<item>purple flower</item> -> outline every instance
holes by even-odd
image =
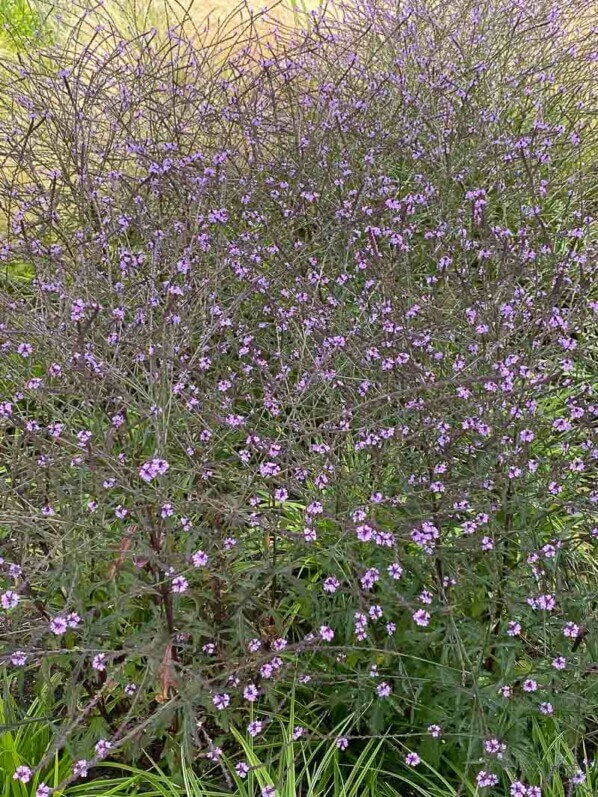
[[[97,757],[101,759],[105,758],[112,746],[112,742],[102,739],[100,739],[95,746],[95,750]]]
[[[192,562],[194,567],[198,568],[206,566],[209,560],[208,556],[203,550],[198,550],[192,557]]]
[[[430,613],[422,609],[421,609],[414,612],[412,616],[413,621],[419,626],[424,627],[428,625],[431,617]]]
[[[32,776],[32,771],[29,767],[24,765],[19,765],[16,769],[13,775],[13,779],[25,784],[29,782]]]
[[[17,348],[17,352],[22,358],[27,358],[31,355],[33,351],[33,347],[28,343],[21,343]]]
[[[512,637],[519,636],[521,633],[522,628],[520,623],[515,621],[509,621],[507,629],[507,635]]]
[[[162,459],[154,458],[146,462],[139,468],[139,475],[144,481],[149,482],[156,478],[156,477],[164,475],[170,467],[168,462]]]
[[[486,740],[484,744],[484,749],[489,755],[493,755],[500,759],[502,758],[504,753],[506,750],[506,745],[495,738],[491,738],[493,739]]]
[[[480,788],[489,787],[497,785],[499,780],[497,776],[482,769],[477,775],[476,779],[477,783]]]
[[[88,771],[88,762],[84,759],[80,759],[73,764],[73,775],[76,777],[87,777]]]
[[[340,587],[340,583],[337,578],[331,576],[326,578],[323,584],[323,590],[326,592],[331,594],[336,592],[339,587]]]
[[[8,610],[15,608],[19,602],[19,596],[15,591],[9,590],[0,595],[0,603],[3,609]]]
[[[27,659],[27,654],[23,651],[17,650],[12,653],[10,659],[11,663],[14,666],[21,667],[26,665]]]
[[[405,757],[405,762],[408,766],[413,767],[418,766],[421,761],[420,756],[415,752],[408,752]]]
[[[399,563],[395,562],[388,566],[387,571],[389,575],[392,579],[397,580],[401,578],[403,571],[403,569]]]
[[[94,670],[102,672],[106,670],[105,660],[106,656],[102,652],[94,656],[92,660],[92,667]]]
[[[319,634],[324,641],[328,642],[332,641],[335,635],[334,631],[328,626],[322,625],[319,630]]]
[[[383,698],[388,697],[391,693],[391,686],[386,682],[382,682],[376,686],[376,690],[378,697]]]
[[[217,761],[221,758],[222,754],[222,748],[217,746],[213,746],[206,754],[207,758],[213,761]]]
[[[538,685],[536,681],[532,679],[526,679],[523,683],[522,687],[525,692],[533,692],[538,689]]]
[[[243,696],[247,701],[251,702],[255,702],[258,698],[259,694],[259,690],[254,684],[250,683],[245,688],[243,692]]]
[[[180,575],[172,578],[171,586],[172,592],[177,593],[183,593],[187,590],[189,585],[187,579]]]
[[[58,616],[50,620],[49,627],[51,632],[56,635],[59,636],[63,635],[66,631],[68,627],[67,620],[63,617]]]
[[[77,613],[71,611],[66,617],[67,624],[69,628],[77,628],[80,623],[81,623],[81,619]]]
[[[258,720],[253,720],[255,721],[250,722],[247,728],[248,733],[252,738],[256,736],[262,731],[263,725],[262,721]]]
[[[227,708],[230,703],[230,695],[223,693],[221,694],[215,694],[212,699],[213,705],[219,710],[223,710]]]

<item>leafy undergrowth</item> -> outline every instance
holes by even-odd
[[[341,740],[349,736],[356,717],[348,716],[328,734],[322,734],[317,719],[301,721],[308,712],[292,698],[285,713],[275,717],[276,735],[272,741],[255,740],[237,731],[232,731],[244,753],[246,766],[242,769],[224,754],[215,772],[197,775],[183,748],[178,753],[176,774],[170,775],[148,756],[140,766],[106,762],[90,772],[87,782],[52,792],[63,797],[107,797],[111,795],[155,797],[223,797],[228,794],[243,797],[262,794],[271,788],[281,797],[390,797],[409,795],[428,797],[451,797],[479,793],[475,783],[465,783],[459,790],[436,768],[427,762],[421,770],[408,772],[397,765],[397,741],[388,736],[363,740],[352,756],[343,755]],[[73,762],[64,751],[48,758],[47,767],[26,784],[13,781],[10,776],[19,765],[42,758],[53,746],[52,703],[47,701],[48,692],[42,689],[39,698],[32,702],[26,715],[19,711],[8,692],[0,704],[0,775],[3,779],[3,797],[34,797],[41,782],[56,787],[72,767]],[[591,797],[595,792],[595,766],[578,767],[578,753],[569,746],[566,733],[554,726],[546,733],[535,722],[532,728],[534,754],[525,765],[521,779],[530,782],[544,780],[542,792],[546,797],[565,797],[575,787],[576,797]],[[223,778],[225,787],[218,787],[217,782]]]
[[[597,730],[596,549],[596,214],[594,46],[586,25],[591,5],[514,1],[348,5],[266,40],[256,25],[214,50],[212,32],[189,31],[185,12],[177,29],[126,36],[107,6],[66,27],[58,45],[42,45],[3,63],[0,79],[0,347],[0,542],[1,664],[6,673],[5,714],[26,707],[2,738],[7,794],[91,793],[115,773],[114,787],[258,794],[555,794],[590,793]],[[24,753],[14,740],[19,728],[35,733]]]

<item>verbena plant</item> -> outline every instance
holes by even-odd
[[[559,775],[568,791],[583,781],[596,734],[596,607],[595,366],[596,146],[591,5],[498,0],[446,4],[416,0],[408,5],[378,2],[313,18],[304,32],[281,31],[263,42],[253,24],[220,47],[186,15],[166,33],[124,37],[103,5],[81,17],[62,43],[3,66],[0,95],[2,368],[0,508],[3,666],[16,674],[20,700],[46,682],[54,700],[55,744],[39,759],[21,763],[13,779],[27,786],[63,747],[74,762],[60,789],[85,776],[104,758],[134,761],[142,749],[175,760],[181,747],[197,773],[216,765],[226,786],[226,759],[248,775],[247,739],[281,741],[276,717],[285,715],[292,692],[321,715],[316,737],[329,738],[349,761],[382,736],[396,771],[413,780],[429,766],[455,786],[533,796],[553,782],[552,769],[527,767],[555,726],[573,755]],[[334,730],[350,716],[358,718],[340,738]],[[265,796],[280,784],[258,783]]]

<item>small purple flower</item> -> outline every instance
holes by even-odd
[[[172,593],[183,593],[187,590],[189,585],[187,579],[180,575],[173,578],[171,583]]]
[[[405,762],[408,766],[413,767],[418,766],[421,761],[420,756],[415,752],[408,752],[405,757]]]
[[[223,710],[227,708],[230,703],[230,695],[223,693],[221,694],[215,694],[212,699],[213,705],[219,710]]]
[[[239,777],[244,778],[249,774],[250,768],[246,762],[242,761],[235,764],[235,771]]]
[[[69,628],[77,628],[80,623],[81,623],[81,619],[77,613],[72,612],[67,615],[66,620],[67,624]]]
[[[324,641],[329,642],[333,640],[335,633],[333,629],[326,625],[322,625],[319,630],[320,636]]]
[[[399,563],[394,562],[388,566],[387,571],[389,575],[392,579],[397,580],[401,578],[403,571],[403,569]]]
[[[489,755],[493,755],[502,760],[503,755],[506,750],[506,745],[495,738],[491,738],[493,739],[486,740],[484,744],[484,749]]]
[[[33,351],[33,347],[28,343],[21,343],[17,348],[17,353],[22,357],[26,359],[31,355]]]
[[[262,731],[263,725],[262,721],[258,720],[253,720],[255,721],[250,722],[247,728],[248,733],[252,738],[256,736]]]
[[[390,696],[392,690],[390,685],[386,682],[381,682],[376,688],[376,690],[378,697],[383,698]]]
[[[158,476],[164,475],[170,467],[168,462],[162,459],[154,458],[146,462],[139,468],[139,475],[144,481],[149,482],[156,478]]]
[[[336,739],[335,743],[338,749],[342,751],[346,750],[348,748],[349,742],[347,738],[342,736]]]
[[[192,557],[192,562],[194,567],[198,568],[206,566],[209,560],[208,556],[203,550],[198,550]]]
[[[418,626],[425,627],[429,624],[431,616],[430,613],[422,609],[420,609],[413,613],[412,618],[413,620]]]
[[[494,786],[498,784],[498,776],[488,772],[485,770],[481,770],[477,775],[476,781],[479,787],[481,788]]]
[[[106,670],[105,659],[105,654],[99,653],[94,656],[92,660],[92,668],[97,671],[102,672]]]
[[[442,731],[440,726],[436,724],[431,724],[433,725],[428,726],[428,731],[433,738],[440,738]]]
[[[166,518],[171,517],[174,513],[174,509],[170,503],[165,503],[161,508],[160,513],[161,517],[165,519]]]
[[[568,638],[575,639],[579,636],[580,630],[579,626],[573,622],[567,622],[563,630],[563,635]]]
[[[80,777],[84,778],[87,777],[88,771],[88,762],[84,759],[80,759],[74,763],[73,768],[73,775],[76,777]]]
[[[527,789],[525,785],[520,781],[514,781],[510,787],[510,793],[511,797],[524,797],[527,793]]]
[[[54,635],[59,636],[63,635],[66,631],[68,627],[67,620],[63,617],[58,616],[50,620],[49,626],[50,630]]]
[[[520,623],[515,621],[509,621],[507,629],[507,635],[513,637],[521,635],[522,628]]]
[[[25,666],[27,659],[27,654],[23,651],[17,650],[12,653],[10,660],[12,665],[19,667]]]
[[[8,590],[1,595],[0,599],[0,603],[3,609],[7,611],[14,608],[18,605],[19,601],[19,595],[15,592],[11,590]]]
[[[101,759],[105,758],[112,746],[112,744],[109,740],[100,739],[95,746],[95,750],[97,757]]]
[[[29,782],[32,776],[32,771],[29,767],[24,765],[18,766],[13,775],[13,779],[25,784]]]
[[[243,696],[246,700],[250,702],[254,702],[258,699],[259,695],[259,690],[253,683],[249,683],[245,688],[243,692]]]
[[[533,692],[538,689],[538,685],[536,681],[532,679],[526,679],[524,682],[522,687],[524,692]]]

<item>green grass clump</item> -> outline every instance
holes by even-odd
[[[47,15],[33,0],[0,0],[0,52],[4,51],[13,52],[25,49],[34,46],[42,40],[47,39],[48,32],[46,23]]]

